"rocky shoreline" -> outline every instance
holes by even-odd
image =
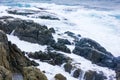
[[[18,73],[22,74],[24,80],[48,80],[44,73],[46,72],[42,71],[44,72],[40,71],[38,68],[34,67],[40,65],[34,61],[29,60],[29,58],[36,59],[41,61],[44,62],[48,63],[52,65],[56,65],[61,66],[63,63],[64,65],[64,70],[69,73],[71,74],[73,69],[74,71],[72,76],[76,78],[81,78],[79,77],[83,76],[84,80],[105,80],[107,79],[106,75],[104,75],[102,71],[100,72],[92,71],[90,70],[84,73],[82,72],[84,71],[72,64],[72,59],[58,52],[58,51],[63,52],[67,53],[65,54],[69,54],[73,53],[77,55],[81,56],[89,60],[94,64],[98,65],[99,66],[106,67],[116,71],[116,80],[120,80],[120,59],[119,57],[115,57],[103,47],[100,44],[93,40],[88,38],[84,38],[80,36],[82,35],[77,35],[69,31],[68,31],[63,34],[67,34],[70,37],[74,39],[74,42],[71,43],[70,41],[66,39],[58,38],[56,42],[54,39],[53,34],[57,32],[53,29],[55,28],[48,28],[47,26],[38,24],[30,20],[24,20],[17,18],[16,18],[9,16],[3,16],[5,17],[0,17],[0,61],[0,80],[12,80],[12,74],[14,73]],[[37,43],[41,45],[47,45],[47,51],[45,52],[40,51],[38,52],[33,53],[23,52],[14,44],[13,44],[9,41],[8,40],[6,34],[11,34],[15,36],[19,37],[19,39],[27,41],[33,43]],[[57,74],[56,73],[55,80],[67,80],[65,76],[61,74]],[[75,45],[75,47],[72,52],[67,46],[68,45]],[[28,55],[28,59],[25,55]]]

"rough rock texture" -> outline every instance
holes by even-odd
[[[0,29],[4,31],[9,34],[13,33],[11,34],[18,36],[21,40],[25,40],[33,43],[38,43],[43,45],[47,44],[51,44],[55,42],[53,39],[51,28],[50,30],[46,27],[48,26],[41,25],[29,20],[24,20],[8,17],[6,18],[8,19],[4,18],[6,19],[1,19],[0,22]]]
[[[116,74],[116,80],[120,80],[120,71],[117,71]]]
[[[24,66],[23,71],[24,80],[48,80],[46,76],[38,69],[34,67],[25,67]]]
[[[0,80],[12,80],[12,73],[4,67],[2,66],[0,66]]]
[[[9,51],[8,47],[8,43],[6,34],[2,31],[0,29],[0,66],[4,66],[5,68],[9,70],[10,68],[8,60],[8,55]]]
[[[60,53],[54,52],[50,52],[44,53],[46,52],[38,51],[40,52],[30,53],[28,55],[29,57],[35,59],[40,59],[41,61],[49,63],[53,65],[60,65],[64,63],[69,61],[70,59],[71,58],[67,57]]]
[[[61,74],[56,74],[55,76],[55,80],[67,80],[66,77],[65,77]]]
[[[81,76],[82,76],[82,70],[80,69],[76,69],[73,73],[73,77],[78,78]]]
[[[73,67],[70,63],[66,63],[64,66],[65,71],[71,73],[71,71]]]
[[[84,76],[84,79],[87,80],[105,80],[107,78],[101,73],[97,73],[96,71],[92,71],[90,70],[86,72]]]
[[[114,69],[115,69],[115,68],[117,64],[116,59],[110,52],[106,51],[106,49],[104,48],[98,43],[90,39],[86,38],[82,38],[81,40],[76,42],[76,46],[74,50],[73,49],[73,53],[77,54],[78,55],[82,56],[87,59],[100,66],[108,67]]]
[[[38,64],[33,61],[31,61],[26,57],[25,56],[21,51],[16,45],[11,43],[10,41],[9,43],[6,35],[3,31],[0,30],[0,80],[9,80],[13,79],[11,77],[11,73],[22,73],[23,71],[23,67],[27,67],[33,65],[35,65]]]

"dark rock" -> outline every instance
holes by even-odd
[[[82,75],[82,73],[81,69],[76,69],[73,73],[73,77],[78,78]]]
[[[28,20],[24,20],[13,18],[12,19],[13,20],[8,20],[12,18],[10,18],[6,19],[6,18],[0,21],[0,29],[7,33],[7,34],[11,34],[11,33],[16,36],[17,36],[22,40],[23,40],[34,43],[38,43],[44,45],[49,45],[55,43],[54,39],[53,38],[52,33],[54,32],[53,29],[48,29],[47,26],[43,26],[32,21]]]
[[[73,67],[70,63],[66,63],[64,66],[65,71],[71,73],[71,71]]]
[[[104,48],[98,43],[97,42],[87,38],[82,38],[81,40],[76,42],[76,45],[74,51],[73,49],[73,53],[77,54],[78,55],[82,56],[87,59],[91,61],[93,61],[91,62],[100,66],[107,67],[108,67],[112,69],[115,69],[117,64],[118,59],[117,61],[116,58],[109,52],[105,50],[107,49]]]
[[[80,41],[76,42],[76,46],[83,47],[83,48],[86,47],[93,49],[95,49],[99,51],[104,53],[105,54],[112,56],[112,54],[110,52],[106,51],[106,49],[100,45],[100,44],[93,40],[88,38],[84,38],[80,39]]]
[[[11,9],[13,8],[9,9],[6,11],[10,14],[19,15],[25,16],[37,13],[40,11],[31,10],[25,9]]]
[[[55,20],[60,20],[60,19],[54,16],[51,16],[45,15],[43,16],[38,16],[39,18],[44,19]]]
[[[71,52],[69,48],[68,49],[66,45],[59,43],[53,43],[55,44],[51,44],[51,48],[52,46],[55,50],[62,51],[67,53],[71,53]]]
[[[116,74],[116,80],[120,80],[120,71],[117,71]]]
[[[71,37],[75,39],[75,41],[78,41],[81,36],[80,34],[76,35],[72,32],[68,31],[64,33]]]
[[[49,28],[49,30],[51,33],[55,33],[55,32],[54,28]]]
[[[58,43],[62,44],[66,45],[64,44],[71,45],[70,41],[69,41],[66,39],[64,39],[58,38]]]
[[[47,52],[47,53],[39,51],[40,52],[30,53],[28,55],[29,57],[35,59],[40,59],[41,61],[49,63],[53,65],[60,65],[64,63],[69,61],[70,59],[70,58],[65,56],[62,54],[54,52]]]
[[[114,63],[114,59],[113,56],[110,56],[103,53],[97,50],[86,47],[78,47],[77,45],[73,51],[73,53],[74,53],[78,55],[82,56],[87,59],[91,61],[93,61],[91,62],[100,66],[107,67],[114,69],[116,67],[116,63]]]
[[[61,74],[56,74],[55,76],[55,80],[66,80],[68,79]]]
[[[102,74],[100,72],[100,74],[95,71],[93,71],[89,70],[89,71],[85,73],[84,78],[86,80],[105,80],[107,78]]]

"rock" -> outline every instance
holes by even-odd
[[[48,80],[46,76],[43,74],[45,73],[43,73],[38,69],[34,67],[30,67],[32,66],[28,67],[24,67],[23,69],[23,72],[24,80]]]
[[[84,39],[79,40],[81,41],[76,42],[76,45],[74,51],[73,49],[73,53],[74,53],[83,57],[91,61],[93,61],[91,62],[100,66],[107,67],[108,67],[112,69],[115,69],[117,64],[117,61],[115,57],[110,53],[106,51],[106,49],[101,46],[101,45],[94,41],[90,39],[82,38]]]
[[[11,44],[11,42],[7,43],[9,44],[9,49],[10,53],[9,51],[9,57],[8,55],[9,62],[11,69],[12,72],[22,72],[23,67],[25,67],[30,66],[35,64],[31,64],[33,63],[26,57],[25,56],[21,51],[15,44]]]
[[[55,32],[54,28],[49,28],[49,30],[51,33],[55,33]]]
[[[2,66],[0,66],[0,80],[12,80],[12,73],[4,67]]]
[[[29,57],[35,59],[40,59],[41,61],[49,63],[53,65],[60,65],[64,63],[69,61],[70,59],[71,58],[67,57],[60,53],[54,52],[50,52],[44,53],[46,52],[38,51],[40,52],[30,53],[28,55]]]
[[[66,45],[59,43],[53,43],[55,44],[51,44],[51,48],[52,46],[55,50],[62,51],[67,53],[71,53],[71,52],[69,48],[68,49]]]
[[[120,71],[117,71],[116,74],[116,80],[120,80]]]
[[[0,66],[4,66],[5,68],[9,70],[10,68],[8,60],[8,55],[9,57],[8,53],[9,51],[7,38],[6,34],[2,31],[0,29]]]
[[[82,74],[82,73],[81,69],[76,69],[73,73],[73,77],[78,78],[83,75]]]
[[[112,56],[112,54],[110,52],[106,51],[106,49],[100,45],[100,44],[93,40],[88,38],[83,38],[81,39],[79,40],[81,41],[76,42],[76,46],[78,46],[84,48],[85,47],[98,50],[99,51],[104,53],[105,54]]]
[[[66,45],[64,44],[71,45],[70,41],[69,41],[66,39],[64,39],[58,38],[58,43],[62,44]]]
[[[56,74],[55,76],[55,80],[67,80],[66,77],[65,77],[61,74]]]
[[[101,73],[97,73],[96,71],[92,71],[90,70],[86,72],[84,76],[84,79],[87,80],[105,80],[107,78]]]
[[[71,73],[71,71],[73,67],[70,63],[66,63],[64,66],[65,71]]]
[[[67,31],[64,33],[73,38],[74,38],[75,41],[78,41],[81,36],[80,34],[76,35],[72,32],[68,31]]]
[[[9,17],[6,19],[7,18],[0,20],[0,29],[7,33],[7,34],[11,34],[11,33],[16,36],[17,36],[22,40],[23,40],[34,43],[38,43],[42,45],[49,45],[54,43],[55,42],[52,35],[53,31],[50,28],[50,30],[46,27],[48,26],[41,25],[29,20],[23,20],[15,18],[9,18]]]
[[[25,9],[21,9],[17,8],[18,9],[10,8],[6,11],[10,14],[19,15],[27,16],[28,15],[34,14],[40,12],[38,11]]]

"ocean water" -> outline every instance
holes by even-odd
[[[120,56],[120,0],[28,0],[30,1],[26,0],[0,0],[0,5],[3,7],[0,7],[0,12],[4,12],[5,11],[4,6],[6,6],[14,9],[15,8],[23,9],[27,8],[34,10],[38,10],[38,8],[42,8],[45,9],[46,12],[53,14],[61,19],[60,21],[37,19],[31,17],[30,19],[34,20],[34,21],[48,26],[49,27],[54,27],[58,32],[59,33],[63,33],[66,31],[71,31],[77,34],[81,34],[83,37],[87,37],[92,39],[98,42],[103,46],[110,52],[115,56]],[[18,16],[14,15],[17,17],[21,17],[23,19],[27,18],[24,16]],[[7,14],[1,13],[1,15],[5,15]],[[32,15],[30,16],[35,16],[39,14],[34,14],[36,15]],[[14,16],[13,14],[12,16]]]

